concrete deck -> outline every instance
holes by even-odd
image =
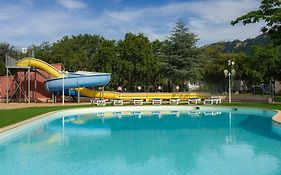
[[[272,117],[272,120],[277,123],[280,124],[281,124],[281,111],[277,111],[278,113]]]

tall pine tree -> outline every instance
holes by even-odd
[[[198,53],[198,48],[196,48],[196,43],[198,40],[197,36],[193,33],[189,31],[185,24],[182,20],[179,20],[171,32],[171,36],[165,41],[166,45],[164,61],[166,66],[163,69],[165,70],[166,74],[173,83],[180,84],[189,81],[193,82],[198,81],[201,77],[200,63]]]

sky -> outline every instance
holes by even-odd
[[[118,40],[123,39],[125,34],[129,32],[137,34],[142,33],[152,41],[156,39],[163,40],[167,38],[178,20],[183,20],[190,31],[198,35],[199,40],[197,45],[201,46],[207,44],[220,41],[231,41],[235,39],[243,40],[254,37],[260,34],[260,29],[263,23],[252,24],[244,26],[240,24],[234,26],[230,25],[231,20],[259,7],[261,0],[0,0],[0,42],[6,42],[17,47],[27,47],[33,44],[38,45],[45,41],[50,42],[55,42],[66,35],[75,35],[87,33],[92,34],[101,35],[108,39]]]

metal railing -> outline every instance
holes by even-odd
[[[17,59],[12,57],[8,55],[6,55],[5,59],[6,67],[9,66],[16,66]]]

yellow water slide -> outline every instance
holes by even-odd
[[[64,74],[53,66],[42,60],[30,57],[26,57],[16,62],[16,65],[19,66],[29,66],[37,68],[42,70],[46,72],[55,78],[60,78],[64,77]]]
[[[146,101],[146,102],[150,101],[154,98],[167,99],[167,100],[173,98],[180,98],[182,101],[183,99],[185,100],[189,98],[209,98],[211,94],[207,93],[190,92],[184,93],[185,92],[166,93],[124,93],[114,92],[110,92],[104,91],[106,92],[94,91],[87,88],[79,88],[80,93],[86,96],[94,98],[100,98],[100,97],[108,99],[120,99],[125,100],[138,99],[142,99]]]
[[[148,101],[154,98],[168,99],[175,98],[185,99],[197,97],[200,98],[206,98],[210,96],[208,93],[198,93],[194,92],[182,93],[124,93],[112,92],[104,91],[106,92],[94,91],[93,90],[86,88],[76,88],[76,90],[80,92],[79,93],[92,98],[96,98],[117,99],[127,100],[136,99],[142,99]],[[19,66],[29,66],[37,68],[42,70],[53,76],[55,78],[61,78],[65,76],[64,74],[53,66],[49,64],[42,60],[30,57],[27,57],[17,61],[16,65]]]

